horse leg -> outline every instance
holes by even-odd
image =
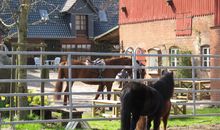
[[[111,92],[113,82],[110,82],[106,84],[107,92]],[[111,94],[107,94],[107,100],[110,100],[111,98]]]
[[[64,104],[62,105],[67,105],[67,101],[69,96],[65,94],[64,95]],[[65,92],[69,92],[69,87],[68,89],[67,85],[64,91]]]
[[[151,126],[152,117],[151,119],[151,117],[147,117],[147,126],[146,124],[147,130],[150,130]]]
[[[98,87],[97,92],[103,92],[104,88],[104,85],[102,84],[101,83]],[[96,100],[99,98],[100,94],[96,94],[95,98],[93,99]]]
[[[67,105],[67,101],[69,101],[69,93],[68,95],[64,94],[64,105]],[[67,84],[64,92],[69,92],[69,82],[65,83]],[[72,81],[70,85],[72,88],[73,83]]]
[[[163,115],[163,120],[164,130],[166,130],[168,118],[170,113],[171,105],[171,103],[169,101],[166,106],[166,109],[168,110],[165,110],[166,112],[164,116]]]
[[[139,120],[138,121],[136,126],[136,130],[146,130],[146,117],[144,116],[140,116]]]
[[[168,117],[169,117],[169,113],[167,113],[163,118],[163,120],[164,130],[166,130]]]
[[[106,84],[107,92],[111,92],[113,82],[110,82]],[[110,100],[111,98],[111,94],[107,94],[107,100]],[[112,107],[109,107],[110,112],[112,109]]]
[[[160,116],[156,116],[158,117],[155,117],[154,122],[154,129],[152,130],[159,130],[160,126]]]
[[[133,113],[132,118],[131,126],[131,130],[135,130],[136,126],[137,123],[140,116],[141,115]]]

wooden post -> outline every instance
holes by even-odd
[[[41,79],[46,79],[47,78],[46,74],[47,76],[46,72],[47,74],[46,68],[42,68],[40,73],[41,75]],[[45,110],[42,110],[41,108],[40,113],[40,117],[42,121],[45,117]],[[41,82],[41,87],[40,85],[41,89],[41,93],[44,93],[45,91],[45,82]],[[41,54],[40,57],[41,61],[41,65],[44,65],[44,62],[46,58],[46,56]],[[45,102],[45,99],[43,94],[41,97],[41,104],[39,105],[44,106]],[[43,47],[43,43],[41,43],[42,47],[41,45],[41,52],[45,51],[45,47]]]
[[[15,83],[14,82],[12,83],[11,81],[10,86],[10,93],[14,93],[15,91]],[[15,112],[11,110],[9,114],[9,117],[10,121],[13,121],[15,113]],[[14,54],[12,54],[11,61],[11,65],[15,65],[16,63],[16,58]],[[10,96],[10,107],[14,107],[15,106],[14,101],[14,97],[12,96]],[[15,79],[16,69],[11,69],[11,79]],[[16,50],[15,49],[14,45],[12,48],[12,51]]]

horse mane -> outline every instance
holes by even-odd
[[[168,72],[164,74],[158,81],[153,84],[152,84],[155,89],[161,94],[164,100],[168,100],[173,96],[174,86],[173,72]]]

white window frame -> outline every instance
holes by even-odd
[[[210,65],[210,57],[202,56],[202,66],[205,67],[209,67]],[[204,55],[210,55],[210,47],[208,46],[202,46],[201,49],[201,54]]]
[[[170,66],[174,66],[174,67],[178,66],[179,62],[179,58],[174,56],[171,56],[170,59]],[[178,54],[179,50],[179,48],[175,47],[171,47],[170,50],[170,54],[174,54],[172,55]]]
[[[76,23],[75,27],[77,31],[86,31],[87,29],[87,16],[85,15],[76,15]]]

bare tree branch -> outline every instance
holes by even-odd
[[[42,0],[36,0],[35,2],[31,3],[31,7],[33,7],[30,9],[33,9],[35,5],[39,4],[40,3],[47,5],[47,6],[49,9],[48,8],[49,13],[48,11],[48,17],[53,13],[56,11],[59,11],[60,6],[58,6],[60,5],[56,6],[53,4],[46,2],[48,1]],[[49,22],[49,21],[54,23],[56,22],[54,22],[49,19],[45,20],[44,19],[40,19],[32,23],[29,24],[32,25],[37,25],[43,23]]]
[[[9,29],[15,26],[16,24],[16,22],[15,22],[11,24],[6,24],[0,17],[0,26],[5,27],[8,29]]]
[[[10,39],[19,33],[15,32],[13,33],[12,33],[9,35],[4,38],[6,39]]]

